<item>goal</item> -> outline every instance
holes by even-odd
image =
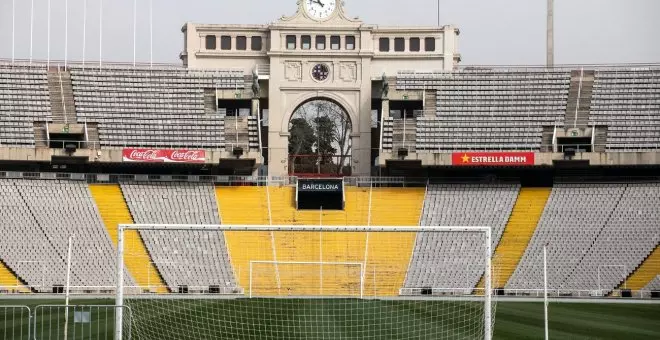
[[[226,338],[259,339],[311,338],[316,339],[491,339],[494,320],[494,303],[491,284],[491,236],[489,227],[369,227],[185,225],[120,225],[118,229],[117,286],[116,304],[130,310],[130,316],[116,314],[115,339],[222,339]],[[124,324],[129,322],[129,335]],[[477,288],[479,282],[483,283],[483,289]]]

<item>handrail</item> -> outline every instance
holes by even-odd
[[[117,144],[111,145],[101,145],[101,141],[89,141],[88,145],[107,150],[119,150],[125,148],[171,149],[203,150],[213,152],[231,151],[234,147],[242,147],[246,150],[248,150],[249,143],[225,143],[220,146],[208,147],[176,144],[172,142],[165,142],[155,143],[152,141],[131,141],[121,145]],[[491,147],[473,147],[457,145],[435,145],[432,149],[422,146],[416,145],[416,154],[446,154],[466,152],[520,152],[553,153],[551,152],[543,152],[539,141],[539,146],[519,147],[503,145],[495,145]],[[607,148],[604,153],[641,152],[660,152],[660,142],[655,144],[651,143],[646,143],[640,146],[618,144],[614,147],[609,143],[599,143],[593,144],[594,147],[601,146]],[[43,142],[50,143],[50,138],[44,139],[25,140],[25,143],[13,142],[4,142],[0,144],[0,147],[34,148],[34,145],[27,142]],[[85,141],[75,140],[59,140],[56,142],[85,143]],[[338,158],[342,155],[333,155],[332,157]],[[278,148],[269,148],[269,150],[278,150]],[[48,133],[48,124],[45,125]],[[310,157],[316,157],[316,155],[310,155]],[[589,145],[588,143],[578,145]],[[386,154],[391,152],[387,150]]]
[[[65,99],[64,98],[63,87],[63,83],[61,71],[60,67],[59,66],[57,67],[59,80],[60,90],[60,94],[63,111],[64,121],[65,124],[68,124],[68,120],[67,116]]]
[[[577,126],[577,119],[580,106],[581,102],[582,88],[583,84],[584,72],[584,68],[582,68],[581,71],[579,83],[578,92],[576,102],[575,114],[574,119],[574,126],[572,127],[576,128]]]

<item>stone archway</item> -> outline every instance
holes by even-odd
[[[289,133],[288,150],[289,174],[299,176],[310,176],[323,177],[346,176],[351,175],[353,143],[351,135],[353,126],[350,116],[344,107],[332,99],[321,97],[315,97],[304,102],[295,109],[289,120],[288,129]]]

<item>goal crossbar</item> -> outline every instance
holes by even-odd
[[[273,232],[277,231],[292,232],[396,232],[404,233],[417,232],[483,232],[486,238],[485,243],[487,257],[484,278],[485,287],[484,330],[485,340],[492,340],[492,314],[491,310],[492,296],[492,234],[491,227],[483,226],[353,226],[317,226],[267,225],[200,225],[178,224],[119,224],[117,238],[117,275],[116,306],[123,306],[124,302],[124,230],[148,231],[260,231]],[[115,340],[122,340],[123,314],[119,309],[116,314]]]
[[[375,226],[309,226],[295,225],[297,226],[277,225],[196,225],[174,224],[119,224],[119,230],[132,230],[155,231],[159,230],[180,231],[190,230],[191,231],[273,231],[328,232],[420,232],[424,231],[437,232],[457,232],[461,231],[466,232],[489,232],[492,227],[480,226]]]

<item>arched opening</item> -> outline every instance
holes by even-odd
[[[323,98],[316,98],[302,104],[294,111],[289,122],[289,131],[290,135],[288,144],[289,162],[289,173],[296,176],[309,177],[338,177],[351,175],[352,161],[352,142],[351,137],[352,125],[349,116],[344,108],[334,101]]]

